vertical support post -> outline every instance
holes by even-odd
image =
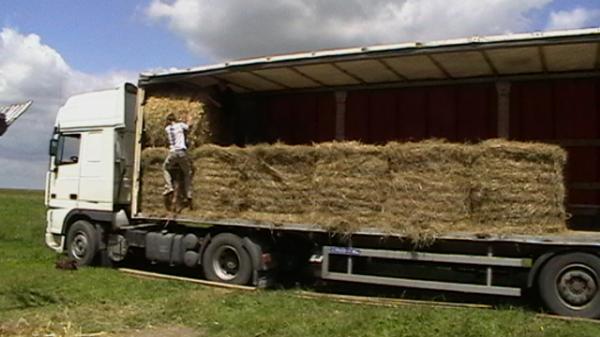
[[[492,275],[492,267],[490,266],[488,266],[486,272],[486,285],[488,286],[492,286],[492,280],[493,282]],[[492,257],[493,255],[493,250],[491,246],[488,246],[488,251],[487,255],[488,257]]]
[[[347,258],[347,274],[350,275],[353,273],[353,259],[351,254],[349,254]],[[350,239],[348,247],[352,250],[352,242]]]
[[[321,277],[326,277],[329,273],[329,264],[330,252],[330,248],[328,247],[323,247],[322,255],[323,259],[321,265]]]
[[[336,140],[340,141],[345,139],[345,123],[346,107],[347,91],[335,91],[336,107],[336,114],[335,137]]]
[[[509,125],[510,111],[510,99],[511,83],[506,81],[500,81],[496,82],[497,100],[497,137],[502,138],[508,139],[510,135]]]
[[[143,122],[145,98],[145,89],[141,88],[138,88],[136,105],[137,107],[135,123],[135,129],[134,160],[133,167],[134,165],[132,188],[131,211],[132,215],[134,216],[139,213],[139,202],[141,161]]]

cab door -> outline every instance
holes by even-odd
[[[49,200],[48,204],[52,207],[69,208],[74,208],[78,207],[80,178],[80,155],[81,133],[69,133],[67,134],[61,134],[58,139],[58,144],[56,153],[52,167],[49,185],[50,189],[48,194]]]

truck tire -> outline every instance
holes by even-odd
[[[98,250],[98,233],[92,224],[84,220],[78,220],[71,225],[67,235],[67,251],[68,257],[76,261],[79,266],[84,266],[91,265],[93,262]]]
[[[213,281],[241,285],[248,284],[252,275],[252,264],[249,253],[243,247],[242,239],[236,235],[229,233],[222,233],[213,238],[208,245],[202,257],[202,263],[205,276],[208,280]]]
[[[586,253],[569,253],[554,257],[547,262],[543,267],[538,278],[538,284],[540,296],[546,307],[555,313],[560,315],[593,318],[600,317],[600,257]]]

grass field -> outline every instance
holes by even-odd
[[[336,303],[323,299],[301,299],[294,296],[294,290],[247,292],[228,291],[173,281],[136,279],[111,269],[86,268],[75,271],[58,270],[53,266],[57,256],[43,245],[45,217],[42,192],[0,190],[0,336],[130,336],[175,335],[179,337],[196,336],[488,336],[600,336],[600,324],[585,322],[563,321],[539,317],[529,309],[505,307],[493,310],[456,308],[443,309],[419,306],[407,306],[388,308]]]

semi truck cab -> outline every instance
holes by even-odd
[[[49,169],[46,176],[45,201],[47,209],[46,244],[52,249],[60,253],[64,251],[69,226],[84,216],[93,220],[108,222],[125,221],[130,210],[133,169],[136,97],[137,89],[134,85],[128,83],[115,88],[80,94],[70,97],[58,112],[53,134],[49,146]],[[79,241],[80,255],[86,243]]]

